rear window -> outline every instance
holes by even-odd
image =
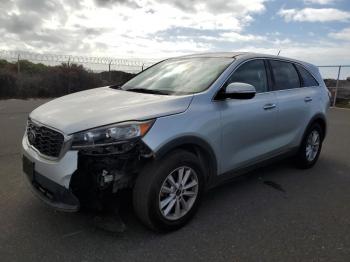
[[[301,79],[301,86],[304,87],[318,86],[319,85],[317,81],[315,79],[306,69],[301,66],[296,64],[297,69],[299,72]]]
[[[275,82],[275,90],[283,90],[288,89],[299,88],[300,86],[300,82],[298,74],[295,68],[292,63],[282,61],[270,60],[271,67]]]

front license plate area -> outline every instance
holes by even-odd
[[[22,167],[23,171],[28,177],[30,181],[33,181],[34,179],[34,163],[27,158],[27,157],[23,155],[22,162]]]

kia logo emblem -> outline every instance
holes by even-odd
[[[29,144],[33,144],[34,143],[36,138],[36,134],[34,130],[31,130],[29,131],[27,137],[28,135],[28,141],[31,143]]]

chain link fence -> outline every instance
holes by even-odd
[[[31,52],[15,51],[0,50],[0,60],[2,59],[13,63],[16,67],[17,74],[20,75],[22,70],[21,67],[26,60],[33,63],[41,63],[47,66],[56,66],[64,64],[70,69],[70,65],[81,65],[98,76],[100,82],[97,81],[96,84],[110,84],[115,83],[116,79],[126,80],[133,75],[147,68],[153,64],[159,61],[159,59],[125,59],[106,57],[97,57],[77,56],[67,55],[45,54],[40,54]],[[335,106],[350,107],[350,65],[321,65],[319,68],[326,84],[332,95],[332,105]],[[70,74],[68,74],[68,93],[74,91],[69,88],[71,85]],[[126,77],[120,77],[121,71],[130,74]]]
[[[324,65],[319,67],[319,71],[320,69],[321,74],[324,78],[325,83],[332,95],[332,106],[337,106],[350,108],[350,65]]]

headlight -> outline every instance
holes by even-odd
[[[144,136],[148,131],[151,127],[155,120],[149,120],[151,121],[139,122],[128,122],[96,128],[73,134],[72,149],[76,149],[90,147],[107,146],[124,142],[128,140]]]

